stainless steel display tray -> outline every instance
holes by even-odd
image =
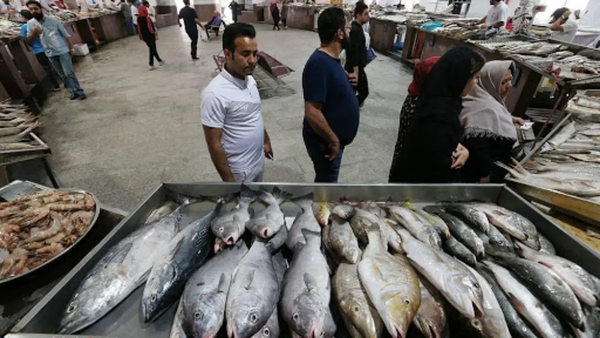
[[[261,184],[269,188],[274,185],[297,196],[314,191],[316,201],[325,201],[341,199],[385,201],[391,199],[397,201],[410,200],[414,203],[419,204],[441,201],[452,201],[481,200],[496,203],[520,213],[531,220],[538,228],[540,232],[554,243],[558,253],[564,257],[576,262],[595,275],[600,277],[600,255],[572,235],[553,223],[544,215],[513,191],[504,185],[338,185],[282,184]],[[139,227],[145,216],[164,202],[166,189],[193,196],[210,196],[223,195],[239,191],[239,184],[164,184],[159,187],[133,212],[114,229],[13,328],[12,333],[51,333],[56,331],[63,312],[73,293],[86,274],[111,246]],[[151,338],[168,337],[174,313],[174,306],[154,323],[147,325],[143,323],[140,309],[141,295],[144,288],[140,287],[110,313],[81,334],[87,336],[146,337]],[[210,210],[215,205],[206,202],[190,205],[181,221],[186,224]],[[287,202],[281,205],[287,219],[292,218],[300,211],[294,204]],[[254,189],[258,189],[259,185],[248,185]]]

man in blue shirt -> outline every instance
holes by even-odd
[[[321,43],[321,47],[312,54],[305,66],[302,80],[305,105],[305,116],[303,124],[303,137],[307,151],[313,163],[315,171],[315,182],[337,182],[344,147],[352,142],[357,133],[359,124],[359,105],[353,88],[350,83],[356,84],[357,78],[353,75],[348,75],[342,67],[339,58],[341,51],[349,47],[349,27],[343,10],[337,6],[325,10],[319,15],[318,24],[318,32]]]
[[[52,92],[56,92],[60,91],[60,86],[55,75],[54,70],[49,60],[44,51],[44,49],[39,38],[37,38],[29,42],[35,55],[39,62],[46,71],[48,75],[53,86]],[[28,21],[33,18],[32,14],[27,10],[22,10],[20,13],[23,18]],[[27,40],[27,23],[24,23],[21,27],[21,36]]]
[[[32,41],[38,38],[40,39],[46,55],[50,60],[54,68],[71,92],[71,100],[79,99],[83,100],[87,98],[79,83],[74,71],[71,56],[74,51],[70,36],[60,22],[51,17],[45,17],[43,13],[41,4],[38,1],[32,0],[27,2],[27,6],[33,17],[27,24],[27,37],[28,41]]]

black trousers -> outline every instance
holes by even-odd
[[[187,32],[188,35],[191,40],[191,56],[192,58],[196,58],[197,56],[198,33],[198,30],[190,32]]]
[[[287,19],[283,19],[282,17],[281,22],[283,24],[284,28],[287,27]]]
[[[47,73],[54,88],[59,88],[60,86],[55,74],[55,71],[50,62],[50,61],[44,52],[36,54],[35,55],[38,61],[42,66]]]
[[[358,83],[356,87],[354,87],[356,94],[357,92],[357,97],[359,105],[362,105],[368,96],[369,94],[368,81],[367,76],[364,70],[364,68],[360,67],[359,68],[358,79]]]
[[[154,59],[155,57],[157,61],[161,62],[162,60],[159,56],[157,52],[156,43],[154,36],[150,36],[152,37],[144,37],[144,40],[147,45],[149,49],[149,65],[152,66],[154,65]]]

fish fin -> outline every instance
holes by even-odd
[[[254,218],[255,214],[255,210],[251,207],[249,207],[248,210],[248,214],[250,215],[250,219]],[[239,217],[238,220],[239,222]]]
[[[304,209],[312,208],[312,204],[314,200],[314,192],[307,193],[309,194],[289,199],[292,202],[301,208]]]
[[[308,291],[312,291],[317,290],[318,286],[317,285],[316,279],[315,281],[314,277],[307,273],[305,273],[303,277],[304,281],[305,284],[308,290]]]
[[[172,257],[176,255],[177,252],[181,247],[185,239],[185,237],[182,237],[175,245],[172,249],[170,253],[170,254]]]
[[[284,191],[282,191],[279,187],[275,186],[273,189],[272,194],[273,196],[276,200],[279,205],[283,203],[285,201],[291,198],[293,195]]]
[[[251,287],[252,282],[254,277],[255,271],[253,270],[247,274],[245,275],[243,280],[242,282],[242,286],[247,290],[249,290]]]
[[[512,293],[508,293],[507,295],[511,303],[516,310],[520,313],[522,313],[524,310],[525,312],[525,305],[515,297]]]
[[[227,277],[225,273],[222,273],[219,280],[217,291],[218,293],[222,293],[226,294],[227,293],[229,288],[230,282],[229,278]]]
[[[149,269],[134,283],[136,289],[138,287],[145,283],[148,278],[150,274],[152,269]]]
[[[250,203],[256,199],[257,193],[246,185],[241,183],[241,187],[239,196],[239,200],[248,200],[249,202]]]
[[[125,258],[131,249],[133,245],[132,243],[128,243],[122,248],[118,251],[108,257],[107,256],[104,263],[103,261],[103,265],[105,265],[109,263],[114,263],[118,264],[122,263]]]

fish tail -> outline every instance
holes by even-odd
[[[312,238],[312,240],[316,240],[321,241],[321,233],[316,231],[314,231],[304,228],[305,229],[301,229],[302,234],[306,240],[307,244]]]
[[[311,192],[307,194],[302,196],[296,197],[291,199],[291,201],[303,210],[312,209],[312,205],[314,200],[314,194],[315,193]]]
[[[283,191],[276,186],[273,189],[272,194],[278,204],[281,204],[288,199],[290,199],[293,195],[287,192]]]
[[[251,189],[246,185],[242,183],[239,197],[239,201],[242,202],[246,202],[249,204],[253,202],[255,200],[259,193]]]

